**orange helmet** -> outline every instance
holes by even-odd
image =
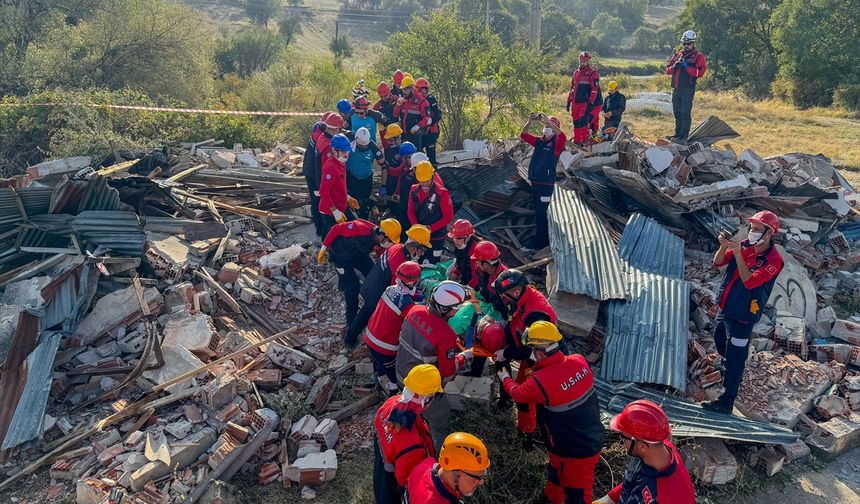
[[[443,469],[452,471],[457,470],[472,472],[479,472],[484,471],[489,467],[490,463],[488,453],[485,444],[478,438],[474,435],[462,432],[456,432],[447,436],[443,443],[442,447],[439,454],[439,463]]]
[[[482,241],[475,245],[473,252],[470,259],[491,262],[498,260],[500,256],[500,252],[495,244],[489,241]]]
[[[666,414],[660,406],[653,402],[646,400],[637,400],[628,404],[621,413],[611,420],[610,428],[630,438],[651,443],[659,443],[668,439],[671,435],[671,428]]]
[[[429,88],[429,83],[427,79],[425,78],[420,78],[416,80],[414,85],[416,89],[420,90],[426,88],[430,89]]]
[[[460,238],[460,239],[468,237],[474,234],[474,229],[470,221],[466,219],[457,219],[453,224],[451,229],[448,234],[448,237],[453,239],[456,238]]]

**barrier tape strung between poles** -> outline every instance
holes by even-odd
[[[320,112],[282,112],[227,110],[186,108],[143,106],[128,105],[106,104],[70,103],[50,102],[44,103],[0,103],[0,107],[71,107],[71,106],[114,109],[191,114],[233,115],[242,116],[265,116],[288,117],[319,117],[324,113]]]

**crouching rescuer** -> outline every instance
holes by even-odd
[[[503,368],[497,373],[505,391],[518,403],[531,403],[537,405],[537,422],[544,439],[549,459],[547,467],[547,480],[543,494],[545,501],[555,504],[591,504],[593,496],[594,469],[599,459],[604,437],[604,430],[600,418],[598,399],[594,386],[594,376],[585,358],[578,354],[566,356],[560,350],[561,334],[553,323],[545,321],[537,321],[523,334],[523,344],[532,350],[532,358],[535,362],[532,375],[521,384],[517,384]]]

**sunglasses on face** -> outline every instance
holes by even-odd
[[[461,473],[475,480],[480,484],[486,483],[485,482],[487,478],[487,472],[486,472],[481,475],[476,475],[463,471],[461,471]]]
[[[687,46],[692,46],[693,44],[693,42],[686,42],[682,44],[682,45],[686,47]]]

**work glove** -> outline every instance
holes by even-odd
[[[402,105],[405,101],[405,98],[401,97],[399,97],[396,102],[398,105]]]
[[[593,502],[592,504],[616,504],[615,500],[614,502],[608,495],[600,499]]]
[[[351,196],[347,196],[347,204],[350,209],[356,210],[360,208],[360,204],[359,204],[358,200]]]
[[[505,357],[504,354],[505,350],[504,348],[494,352],[494,360],[497,362],[505,361]]]
[[[470,348],[459,353],[458,356],[463,358],[464,365],[462,366],[464,367],[468,366],[471,362],[473,358],[473,350]]]
[[[314,191],[313,193],[315,197],[320,197],[320,192],[318,191]]]
[[[685,60],[682,65],[682,67],[686,69],[689,65],[687,61]]]
[[[410,129],[410,131],[413,135],[414,134],[418,132],[420,128],[417,124]]]
[[[335,209],[332,214],[335,219],[337,223],[341,223],[346,222],[346,217],[344,213],[336,209]]]
[[[677,69],[682,66],[682,62],[679,60],[675,62],[673,66],[673,69]]]
[[[505,368],[503,368],[497,372],[497,375],[501,383],[502,382],[503,383],[505,379],[510,378],[510,374],[508,372]]]
[[[380,197],[386,197],[387,195],[387,188],[384,186],[380,187],[380,188],[378,193]]]
[[[324,246],[322,246],[319,251],[317,255],[317,260],[318,264],[322,265],[326,263],[327,261],[327,248]]]

